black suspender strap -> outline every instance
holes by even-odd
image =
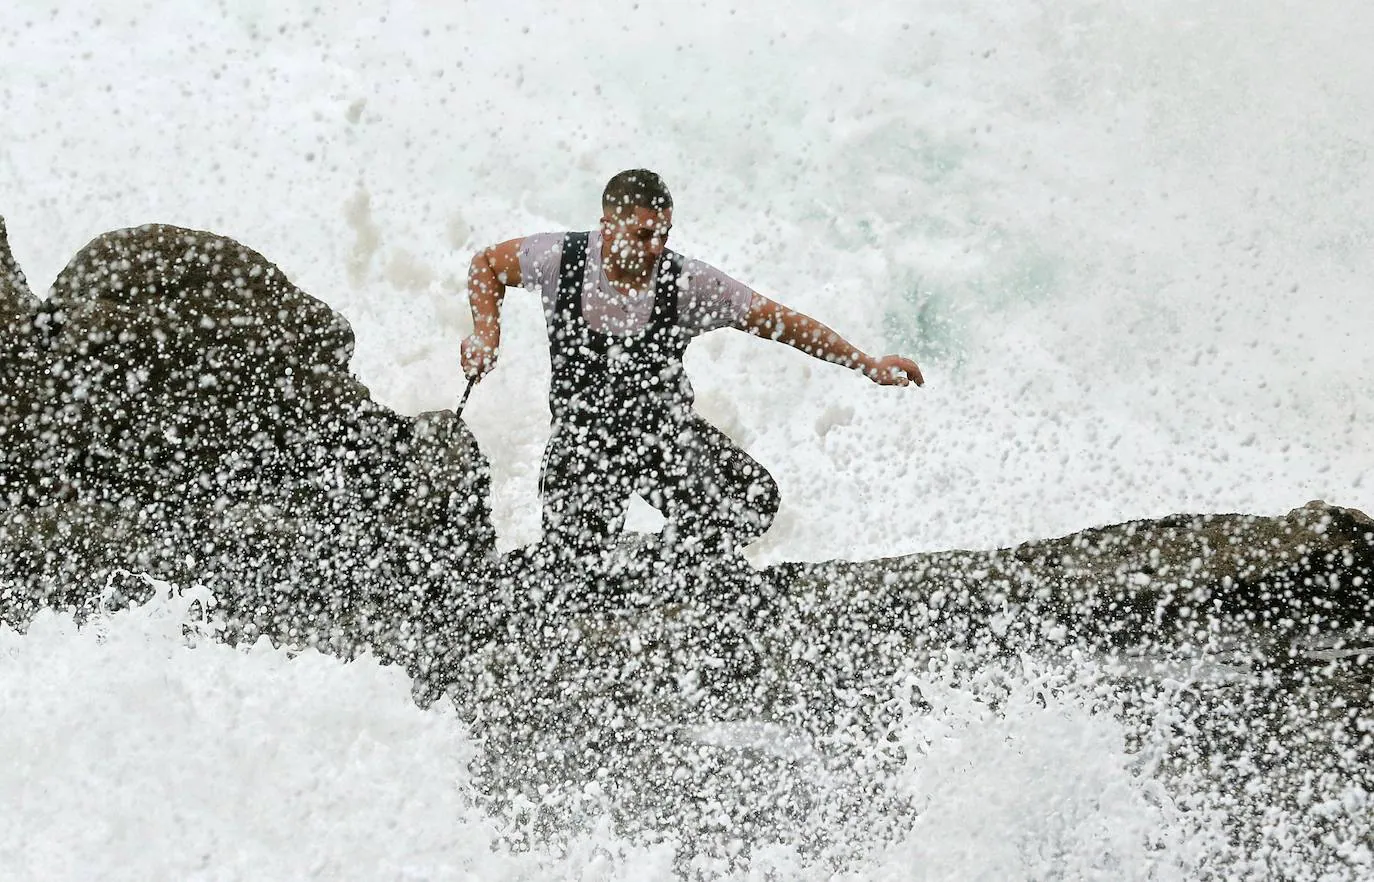
[[[559,286],[555,304],[555,313],[560,320],[570,316],[582,317],[581,296],[587,263],[588,232],[573,232],[565,235],[563,242],[559,273]]]
[[[655,323],[662,332],[676,327],[678,321],[679,281],[682,270],[681,256],[671,251],[665,251],[656,282],[654,313]]]

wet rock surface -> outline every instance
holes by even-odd
[[[3,217],[0,217],[0,324],[6,323],[20,317],[29,315],[38,306],[38,300],[29,289],[24,275],[13,255],[9,242],[7,228]]]
[[[231,638],[276,632],[352,652],[358,638],[403,619],[435,573],[468,568],[491,552],[495,538],[486,511],[488,470],[472,436],[450,411],[405,417],[377,404],[349,368],[354,336],[344,317],[291,283],[277,266],[242,243],[211,233],[155,224],[105,233],[77,252],[41,303],[16,286],[23,279],[6,246],[0,256],[0,283],[12,316],[0,357],[0,433],[6,441],[0,463],[0,578],[5,596],[0,621],[19,625],[41,605],[88,606],[123,572],[146,572],[183,585],[198,581],[213,588],[223,604]]]
[[[673,561],[642,540],[630,540],[598,558],[570,562],[536,546],[518,551],[425,610],[424,635],[409,663],[422,704],[448,693],[488,747],[478,762],[497,811],[510,813],[516,794],[528,800],[531,835],[543,836],[593,812],[607,811],[629,830],[684,832],[729,854],[732,829],[806,849],[843,852],[846,818],[911,814],[910,795],[887,789],[907,755],[879,748],[902,721],[901,683],[928,670],[978,683],[987,671],[1082,665],[1130,726],[1133,750],[1173,745],[1158,774],[1264,795],[1227,822],[1234,836],[1262,841],[1265,812],[1294,811],[1316,790],[1337,794],[1365,786],[1374,755],[1374,634],[1368,587],[1374,579],[1374,521],[1358,511],[1312,502],[1281,516],[1185,515],[1113,525],[1001,550],[933,552],[874,561],[785,564],[757,571],[741,560]],[[930,710],[918,688],[905,707]],[[1168,693],[1169,722],[1158,722],[1162,692]],[[997,714],[994,688],[986,712]],[[818,825],[816,811],[835,813]]]
[[[650,669],[778,690],[768,704],[786,707],[789,693],[808,687],[818,694],[888,676],[909,659],[952,648],[1056,653],[1066,646],[1106,654],[1183,650],[1233,653],[1240,643],[1280,666],[1374,645],[1374,521],[1359,511],[1313,502],[1282,516],[1182,515],[1094,528],[1065,537],[994,550],[932,552],[871,561],[784,564],[757,571],[741,558],[678,562],[633,539],[595,559],[565,561],[534,546],[511,554],[465,580],[456,594],[436,592],[426,626],[449,656],[423,659],[438,687],[474,653],[623,658],[663,654]],[[493,659],[479,666],[488,673],[504,667]],[[511,662],[512,671],[528,672],[527,664]],[[645,694],[661,694],[656,683]]]

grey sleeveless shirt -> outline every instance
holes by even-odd
[[[743,328],[753,295],[753,290],[706,263],[688,258],[684,262],[680,285],[677,324],[690,336],[725,327]],[[588,260],[582,296],[582,314],[593,331],[614,336],[623,336],[639,332],[648,325],[654,305],[653,285],[628,297],[613,288],[607,280],[601,262],[601,233],[592,229],[588,242]],[[533,234],[523,240],[518,253],[523,287],[541,291],[546,328],[550,328],[558,296],[560,263],[565,232]]]

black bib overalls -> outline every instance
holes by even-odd
[[[553,422],[540,482],[546,540],[579,549],[592,550],[621,530],[630,496],[637,493],[665,516],[665,537],[675,548],[713,553],[733,552],[767,531],[779,506],[779,490],[770,475],[726,436],[692,411],[693,393],[681,360],[690,336],[676,322],[682,256],[666,250],[656,273],[654,309],[646,328],[626,337],[593,332],[583,316],[582,294],[587,262],[588,233],[569,233],[564,239],[557,298],[549,326],[551,368],[550,405]]]

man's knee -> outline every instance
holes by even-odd
[[[760,533],[767,530],[773,521],[781,505],[781,495],[779,486],[771,474],[759,466],[758,473],[749,485],[746,494],[750,507],[757,512],[761,524]]]
[[[746,531],[752,538],[756,538],[764,533],[771,527],[781,503],[781,496],[779,488],[773,476],[760,466],[755,465],[744,488],[738,514],[748,527]]]
[[[743,544],[755,540],[769,529],[780,506],[781,498],[778,486],[772,475],[752,460],[739,467],[732,479],[717,486],[713,504],[701,512],[708,522],[714,522],[718,529],[733,536]]]

